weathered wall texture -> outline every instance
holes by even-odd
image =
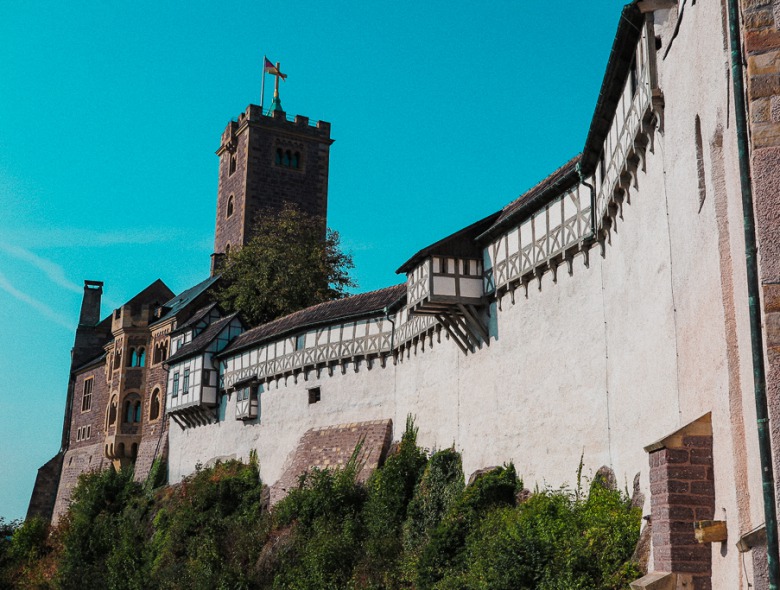
[[[638,472],[650,512],[650,464],[644,446],[711,414],[711,468],[703,477],[709,517],[726,520],[732,541],[763,522],[753,399],[738,167],[725,18],[721,5],[703,2],[651,13],[660,101],[649,144],[639,158],[624,200],[615,203],[603,242],[574,257],[571,275],[562,267],[498,297],[491,306],[491,341],[472,354],[464,355],[443,331],[435,331],[385,367],[349,361],[332,373],[311,371],[267,384],[261,394],[261,417],[252,424],[234,420],[235,401],[225,397],[218,424],[185,430],[173,426],[170,433],[170,471],[173,482],[191,472],[197,462],[229,454],[247,458],[250,450],[257,449],[263,478],[270,483],[282,477],[287,459],[308,430],[350,422],[393,419],[396,440],[408,414],[415,416],[421,444],[430,448],[454,447],[463,453],[465,473],[511,459],[528,486],[573,482],[581,455],[589,474],[608,464],[626,486]],[[759,225],[764,283],[780,281],[774,246],[779,240],[775,148],[753,145]],[[655,563],[673,567],[671,556],[689,553],[711,568],[714,588],[740,588],[745,574],[736,551],[722,544],[695,546],[687,544],[660,550]],[[767,141],[774,121],[774,97],[754,104],[754,141]],[[747,4],[746,20],[767,38],[776,38],[767,1]],[[778,294],[767,284],[764,294],[769,335],[775,333]],[[769,68],[780,61],[766,56],[774,48],[748,40],[748,48]],[[669,527],[683,526],[669,517],[669,490],[665,499],[656,494],[654,502]],[[663,465],[686,457],[693,474],[694,450],[665,451]],[[306,388],[320,386],[322,401],[309,405]],[[769,336],[770,361],[780,339]],[[770,377],[770,387],[777,389],[778,378]],[[652,469],[662,468],[657,454]]]

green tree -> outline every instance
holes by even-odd
[[[230,252],[223,267],[221,285],[216,291],[216,298],[226,311],[239,311],[250,325],[257,325],[316,304],[345,297],[348,289],[357,285],[348,274],[354,266],[352,257],[341,250],[339,233],[327,228],[323,239],[324,220],[306,214],[293,205],[287,204],[278,212],[268,211],[258,217],[252,231],[254,237],[244,246]]]

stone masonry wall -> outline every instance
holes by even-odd
[[[743,0],[743,45],[747,60],[747,94],[751,147],[751,166],[758,246],[760,279],[763,286],[763,309],[767,340],[767,394],[773,442],[774,472],[780,474],[780,337],[780,258],[780,3],[776,0]]]
[[[383,461],[392,441],[392,420],[376,420],[314,429],[307,431],[301,439],[284,474],[277,483],[272,486],[270,496],[271,505],[277,503],[292,489],[296,487],[300,475],[314,468],[337,468],[344,467],[354,452],[358,444],[362,444],[358,458],[361,467],[358,477],[358,481],[365,481],[370,475]]]

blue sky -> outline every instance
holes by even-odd
[[[265,52],[289,77],[280,90],[285,111],[332,123],[329,222],[355,257],[355,276],[363,292],[402,281],[393,271],[416,250],[502,207],[582,149],[619,17],[622,2],[439,1],[421,2],[174,2],[93,3],[76,1],[15,3],[0,22],[0,376],[0,517],[23,517],[38,467],[54,455],[59,447],[71,349],[84,279],[105,281],[103,315],[160,277],[176,293],[207,277],[213,242],[217,179],[217,148],[223,127],[250,103],[259,103],[262,57]],[[269,104],[272,77],[265,85]]]

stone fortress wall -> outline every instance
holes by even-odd
[[[615,472],[619,486],[631,489],[636,473],[652,524],[653,570],[691,577],[696,588],[737,588],[747,579],[759,580],[763,550],[759,540],[747,561],[734,547],[737,540],[753,539],[764,521],[754,399],[739,166],[725,4],[711,2],[679,3],[672,0],[638,0],[624,7],[584,152],[502,210],[418,253],[402,267],[407,284],[363,296],[383,302],[348,317],[335,316],[265,336],[241,335],[221,353],[221,385],[226,392],[197,424],[181,421],[144,422],[135,469],[147,473],[152,458],[167,455],[170,481],[176,483],[203,464],[257,452],[262,476],[277,500],[304,467],[342,464],[356,438],[367,432],[371,465],[380,462],[391,441],[399,439],[408,415],[415,417],[420,444],[432,449],[453,447],[462,453],[465,473],[512,460],[527,487],[573,483],[581,456],[588,474],[605,465]],[[744,6],[755,188],[772,418],[778,414],[777,308],[778,186],[775,161],[780,138],[775,115],[778,27],[768,0],[752,0]],[[295,124],[305,165],[294,174],[311,173],[311,207],[317,208],[326,188],[330,125],[264,115],[250,108],[222,137],[216,254],[243,240],[248,214],[259,206],[262,184],[247,185],[279,143],[261,133]],[[55,515],[66,507],[68,481],[86,468],[91,441],[72,440],[63,460],[79,464],[63,473]],[[726,521],[729,543],[696,544],[690,527],[702,519]],[[239,389],[250,381],[258,392],[258,417],[238,420]],[[169,379],[167,364],[150,368],[147,389]],[[81,426],[78,415],[71,422],[72,438]],[[258,148],[249,156],[251,133]],[[238,215],[227,214],[230,197]]]

